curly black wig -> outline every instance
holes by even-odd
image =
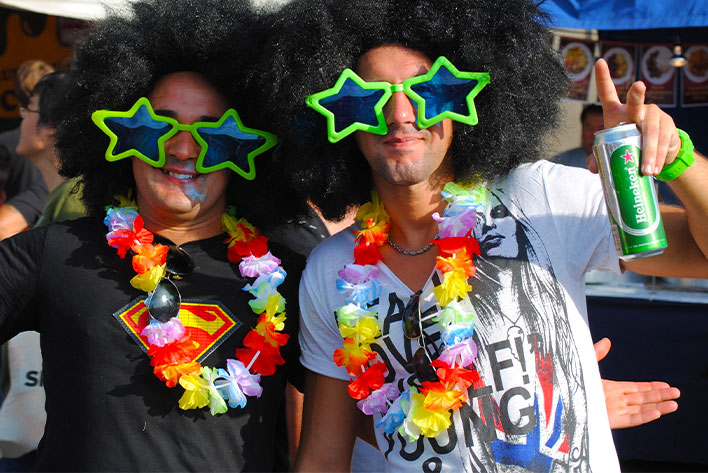
[[[270,23],[270,41],[262,60],[261,96],[268,100],[262,119],[283,141],[279,161],[294,186],[311,199],[328,219],[341,218],[348,207],[368,201],[371,183],[369,167],[357,149],[354,137],[350,136],[335,144],[327,140],[325,118],[304,105],[308,95],[333,87],[343,68],[355,68],[358,58],[368,50],[384,44],[400,45],[423,53],[432,61],[443,54],[461,71],[490,72],[491,83],[474,99],[480,123],[473,127],[455,123],[451,150],[455,179],[466,182],[479,177],[487,179],[506,174],[520,163],[539,159],[544,133],[556,124],[559,111],[559,99],[566,91],[567,79],[557,53],[552,49],[550,35],[542,23],[546,18],[536,5],[526,0],[293,0],[274,15]]]
[[[105,206],[113,203],[115,195],[124,194],[135,187],[130,159],[109,163],[104,158],[109,139],[91,120],[91,113],[99,109],[128,110],[138,98],[148,95],[161,77],[177,71],[192,71],[202,74],[229,102],[238,112],[246,126],[254,127],[249,117],[257,105],[248,89],[249,67],[263,42],[258,23],[260,19],[247,0],[143,0],[132,4],[130,14],[118,12],[95,24],[76,48],[70,71],[76,83],[67,95],[64,114],[56,127],[62,175],[69,177],[80,176],[83,183],[83,198],[89,212],[96,215],[102,214]],[[266,192],[269,179],[268,155],[261,155],[256,158],[257,179],[253,182],[246,181],[234,173],[230,181],[228,201],[237,206],[238,213],[266,226],[271,223],[268,218],[281,220],[282,216],[274,214],[271,207],[278,199],[278,191],[285,188],[276,185]],[[296,205],[292,198],[278,206],[279,214],[284,214],[289,205]]]
[[[55,124],[57,120],[61,120],[64,112],[64,105],[66,92],[73,83],[71,76],[66,71],[56,71],[43,76],[37,83],[31,92],[30,97],[38,96],[38,107],[39,111],[38,115],[37,126],[49,126],[55,129]]]

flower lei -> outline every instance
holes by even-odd
[[[156,376],[171,388],[179,384],[186,390],[179,401],[179,407],[186,410],[208,406],[212,415],[224,413],[228,408],[245,407],[248,396],[261,397],[260,377],[274,374],[277,366],[285,363],[280,353],[280,347],[285,345],[290,335],[283,333],[285,318],[285,300],[276,289],[285,279],[286,273],[280,265],[280,260],[268,251],[267,238],[244,219],[236,219],[227,212],[222,215],[222,228],[229,236],[224,242],[228,244],[227,257],[233,263],[238,263],[240,272],[245,277],[257,278],[242,288],[255,298],[248,303],[256,314],[260,314],[256,327],[247,334],[243,341],[245,348],[236,348],[235,359],[226,360],[226,369],[203,366],[195,360],[198,352],[198,342],[191,340],[178,316],[164,323],[152,319],[142,332],[148,339],[148,353]],[[130,280],[132,286],[148,293],[149,297],[166,272],[167,245],[153,244],[154,235],[143,227],[144,223],[134,202],[125,197],[116,197],[121,205],[107,208],[107,215],[104,220],[109,230],[106,236],[109,246],[116,248],[119,257],[124,258],[129,250],[133,251],[132,266],[138,274]]]
[[[438,252],[436,268],[443,273],[443,282],[432,290],[442,310],[436,318],[445,347],[438,359],[432,362],[439,380],[435,382],[424,381],[420,389],[414,386],[400,394],[394,383],[384,383],[387,368],[370,346],[381,335],[376,310],[370,310],[381,293],[381,285],[377,278],[380,270],[375,266],[382,258],[377,248],[385,243],[390,227],[389,218],[376,192],[372,192],[372,201],[361,207],[356,216],[361,225],[361,230],[355,232],[354,263],[346,265],[339,273],[336,283],[338,292],[345,294],[345,305],[337,310],[337,319],[344,346],[334,351],[333,359],[338,366],[344,366],[352,378],[348,390],[351,397],[359,400],[357,405],[367,416],[379,411],[383,416],[375,425],[391,435],[396,429],[411,442],[417,440],[420,436],[435,437],[451,425],[451,412],[468,401],[466,389],[480,379],[472,361],[477,357],[477,347],[472,338],[475,316],[474,311],[465,310],[459,302],[472,288],[467,282],[476,272],[472,257],[480,254],[479,243],[470,235],[476,223],[476,212],[484,204],[486,193],[482,186],[466,188],[451,182],[445,185],[441,195],[448,203],[442,216],[433,213],[433,219],[438,222],[440,240],[433,240]]]

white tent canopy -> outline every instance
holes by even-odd
[[[4,7],[35,12],[39,13],[83,20],[93,20],[101,18],[106,15],[107,10],[115,10],[119,11],[125,9],[132,0],[0,0],[0,7]],[[254,4],[261,6],[267,6],[276,7],[288,0],[252,0]]]
[[[86,20],[94,20],[105,16],[107,9],[125,9],[130,0],[0,0],[0,7],[4,7],[70,18]]]

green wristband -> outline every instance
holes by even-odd
[[[661,172],[655,177],[661,181],[670,181],[675,179],[681,175],[686,169],[694,163],[695,159],[693,151],[694,151],[694,147],[688,134],[682,130],[677,129],[681,142],[681,147],[674,161],[664,166]]]

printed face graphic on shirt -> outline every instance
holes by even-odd
[[[476,365],[482,379],[468,390],[469,401],[452,414],[452,427],[436,438],[421,438],[411,444],[397,433],[383,435],[387,446],[382,450],[388,459],[415,471],[441,471],[443,467],[476,472],[521,472],[590,471],[589,463],[586,397],[580,360],[569,324],[564,291],[557,282],[547,253],[538,234],[524,214],[497,189],[490,189],[492,196],[474,234],[480,241],[482,255],[476,259],[477,273],[471,283],[474,289],[462,303],[472,305],[477,315],[474,336],[479,352]],[[418,342],[404,339],[399,323],[406,298],[385,289],[380,298],[379,317],[383,320],[381,344],[375,348],[389,369],[388,383],[396,378],[399,390],[414,385],[420,386],[410,362]],[[424,292],[422,304],[424,339],[433,355],[442,349],[435,318],[438,310],[430,293],[430,283]],[[440,284],[436,274],[432,285]]]
[[[491,257],[497,256],[505,258],[515,258],[519,256],[518,230],[519,223],[510,213],[506,206],[502,203],[493,193],[490,197],[489,205],[485,207],[483,214],[478,216],[478,224],[474,231],[474,236],[479,241],[483,256]]]

